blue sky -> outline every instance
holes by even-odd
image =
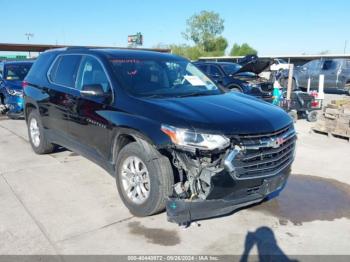
[[[29,32],[35,33],[30,43],[81,45],[127,46],[127,35],[142,32],[144,36],[144,47],[153,47],[158,44],[187,43],[180,34],[185,30],[186,19],[195,13],[205,10],[218,12],[225,21],[225,29],[222,35],[229,40],[230,48],[234,42],[240,43],[247,42],[264,55],[315,53],[328,50],[332,53],[343,53],[345,40],[348,40],[348,50],[350,54],[350,0],[340,0],[325,1],[317,0],[285,0],[281,1],[267,0],[243,0],[239,1],[229,0],[122,0],[87,0],[83,1],[77,0],[34,0],[30,1],[18,0],[0,0],[1,20],[2,25],[0,42],[6,42],[27,43],[24,33]]]

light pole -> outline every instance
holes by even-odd
[[[29,44],[30,41],[30,38],[33,38],[34,36],[34,34],[29,32],[28,32],[26,33],[25,34],[25,35]],[[31,54],[29,50],[29,58],[31,58]]]
[[[346,40],[345,39],[344,50],[344,55],[346,53],[347,45],[348,41]]]

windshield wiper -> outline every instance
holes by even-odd
[[[143,96],[143,98],[164,98],[165,96],[166,95],[157,94],[153,94],[148,96]]]
[[[189,97],[201,96],[212,95],[211,93],[195,92],[196,93],[191,93],[179,95],[175,96],[178,98]]]

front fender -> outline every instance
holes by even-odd
[[[161,123],[141,116],[130,114],[125,112],[109,111],[99,111],[98,114],[105,119],[111,123],[114,127],[116,131],[117,136],[124,134],[130,135],[136,138],[140,138],[148,142],[158,148],[164,147],[170,144],[172,142],[167,135],[161,131]]]

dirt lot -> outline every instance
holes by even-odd
[[[173,224],[166,222],[166,217],[164,213],[148,218],[134,218],[123,205],[117,193],[114,179],[93,163],[69,151],[58,152],[52,155],[38,156],[33,153],[28,142],[24,121],[0,118],[0,254],[191,254],[258,254],[265,253],[284,254],[288,256],[311,254],[350,254],[350,143],[343,140],[310,133],[311,124],[302,119],[295,125],[298,132],[297,154],[292,175],[284,191],[276,198],[268,202],[241,210],[225,217],[201,221],[201,226],[194,225],[184,230]]]

